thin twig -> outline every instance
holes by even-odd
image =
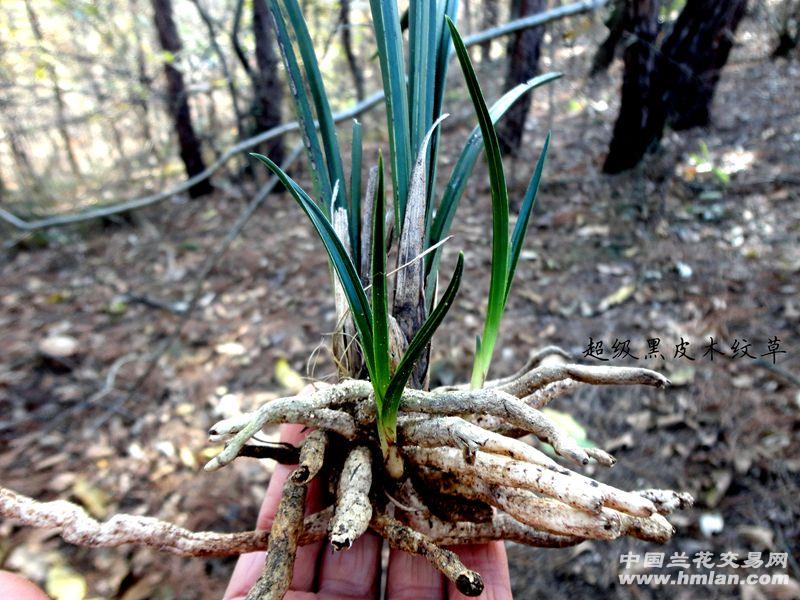
[[[294,121],[270,129],[258,135],[242,141],[226,150],[213,164],[197,175],[190,178],[172,189],[124,202],[76,213],[53,216],[34,220],[26,220],[0,207],[0,221],[4,221],[15,228],[25,231],[33,231],[46,228],[62,226],[109,216],[150,206],[179,194],[210,177],[230,159],[240,153],[251,149],[267,141],[299,129],[299,122]],[[538,26],[552,21],[602,8],[609,0],[582,0],[577,2],[515,20],[498,27],[486,30],[467,37],[464,41],[467,46],[479,45],[489,40],[504,36],[526,28]],[[336,123],[349,120],[370,110],[381,102],[384,98],[383,92],[377,92],[346,110],[336,113],[333,117]]]
[[[138,359],[137,354],[131,353],[123,356],[114,361],[107,373],[102,388],[90,396],[84,401],[79,403],[60,413],[60,415],[42,426],[38,435],[44,435],[52,431],[61,425],[66,419],[79,412],[96,404],[115,390],[116,377],[123,366]]]

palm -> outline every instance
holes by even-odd
[[[381,558],[382,540],[370,532],[357,540],[351,549],[343,552],[335,552],[323,541],[298,549],[291,590],[286,596],[286,600],[335,599],[375,599],[381,582]],[[386,600],[429,600],[449,598],[464,598],[425,559],[391,549],[388,563]],[[505,549],[501,541],[488,544],[466,546],[454,548],[467,566],[484,574],[487,587],[482,597],[495,600],[511,599],[510,583]],[[254,553],[240,557],[225,595],[225,600],[239,600],[244,598],[262,572],[264,564],[264,553]],[[258,519],[257,528],[269,529],[274,518],[284,481],[292,468],[278,465],[271,479]],[[284,425],[281,430],[281,441],[296,444],[303,438],[302,426]],[[313,512],[320,509],[320,494],[312,481],[306,511]]]

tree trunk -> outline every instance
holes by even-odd
[[[260,133],[281,124],[281,104],[283,96],[281,82],[278,75],[279,69],[279,60],[275,50],[276,42],[273,22],[265,0],[253,0],[253,28],[257,71],[253,71],[254,98],[253,111],[256,133]],[[268,142],[266,147],[259,150],[279,164],[283,161],[283,138],[277,138]]]
[[[464,24],[464,31],[462,31],[462,35],[467,35],[471,34],[474,30],[473,21],[473,17],[472,8],[470,0],[463,0],[461,4],[462,4],[463,8]]]
[[[600,45],[593,58],[592,65],[590,71],[590,78],[608,70],[616,55],[617,49],[624,35],[626,24],[625,16],[627,0],[615,0],[612,9],[612,11],[605,23],[609,31],[607,37]]]
[[[785,0],[780,21],[780,28],[778,32],[778,42],[771,54],[771,58],[775,58],[788,57],[793,50],[797,48],[800,41],[800,0]]]
[[[483,0],[482,7],[483,14],[482,29],[486,30],[497,26],[499,22],[499,15],[500,9],[499,4],[499,0]],[[491,57],[491,49],[492,41],[490,40],[481,44],[481,52],[482,62],[488,62]]]
[[[623,30],[628,32],[628,44],[624,53],[624,72],[621,96],[621,104],[608,154],[602,169],[607,173],[617,173],[635,166],[645,154],[652,140],[645,136],[654,102],[660,102],[660,97],[654,97],[653,76],[657,59],[656,40],[659,28],[658,22],[659,4],[658,0],[629,0],[626,5],[623,17]]]
[[[538,74],[542,40],[544,33],[544,28],[540,26],[527,29],[514,35],[508,45],[508,70],[504,88],[508,90],[519,84],[527,81]],[[504,155],[516,153],[521,145],[526,118],[532,102],[532,94],[528,93],[511,107],[498,125],[497,129],[501,150]],[[516,0],[518,16],[522,17],[544,11],[547,6],[547,0]]]
[[[795,50],[800,42],[800,32],[793,33],[787,29],[783,29],[778,36],[778,42],[770,57],[774,59],[781,58],[785,58],[789,56],[793,50]]]
[[[25,148],[18,137],[16,133],[10,126],[6,126],[4,131],[6,140],[10,148],[12,157],[16,168],[16,175],[17,187],[24,192],[32,189],[35,199],[42,199],[46,197],[44,187],[40,178],[36,172]],[[29,190],[23,190],[25,186]]]
[[[689,0],[679,16],[671,33],[664,43],[661,50],[662,57],[659,61],[659,79],[664,86],[664,106],[667,111],[667,121],[674,130],[684,130],[709,124],[712,99],[723,68],[733,45],[735,32],[746,10],[747,0]]]
[[[239,40],[239,34],[244,6],[244,0],[237,0],[234,16],[231,34],[231,42],[236,56],[249,78],[253,77],[252,68]]]
[[[9,94],[0,96],[0,134],[8,145],[14,165],[13,174],[17,189],[23,193],[34,196],[37,200],[46,198],[44,187],[40,178],[33,166],[23,142],[14,126],[20,122],[17,117],[15,107]],[[12,89],[14,84],[12,80],[7,77],[5,65],[0,61],[0,84],[5,89]],[[4,56],[5,48],[2,40],[0,40],[0,60]]]
[[[139,11],[138,0],[129,0],[129,9],[131,13],[133,26],[132,31],[136,47],[135,68],[137,75],[136,80],[131,79],[129,92],[132,105],[138,108],[140,115],[139,122],[141,126],[141,133],[152,151],[157,154],[159,149],[150,124],[151,117],[148,102],[152,81],[147,69],[147,61],[142,40],[142,34],[138,19]]]
[[[126,155],[123,135],[115,118],[106,118],[108,128],[113,139],[114,152],[117,156],[118,161],[117,165],[121,168],[126,179],[132,180],[131,162]],[[84,77],[90,84],[97,101],[98,110],[102,112],[105,99],[101,84],[97,79],[90,65],[84,64],[83,67]]]
[[[160,44],[163,50],[174,58],[164,62],[164,69],[167,81],[167,95],[169,111],[179,142],[180,154],[188,176],[193,177],[206,169],[201,153],[200,142],[194,130],[185,84],[181,73],[173,64],[181,50],[182,46],[173,17],[171,0],[151,0],[154,16],[154,20]],[[193,199],[212,192],[213,188],[209,180],[205,179],[190,188],[189,193]]]
[[[667,122],[677,131],[706,125],[710,122],[710,107],[719,77],[731,50],[735,31],[746,10],[746,0],[689,0],[677,20],[671,32],[659,49],[655,49],[658,7],[656,0],[630,0],[626,14],[627,24],[625,29],[632,32],[632,40],[625,53],[625,70],[620,111],[604,169],[608,173],[616,173],[634,166],[641,160],[647,150],[659,142]]]
[[[348,63],[355,84],[357,98],[360,102],[365,96],[363,75],[357,61],[353,48],[351,32],[350,9],[350,0],[341,0],[340,5],[340,15],[342,43]]]
[[[210,15],[203,5],[202,0],[192,0],[198,12],[206,27],[209,38],[209,42],[219,62],[228,90],[237,125],[237,135],[239,139],[243,139],[245,130],[244,125],[244,116],[239,107],[239,99],[235,79],[228,66],[228,63],[224,53],[217,40],[217,34],[216,27]]]
[[[64,145],[65,154],[71,170],[76,177],[80,178],[82,175],[73,146],[73,142],[67,127],[67,112],[61,89],[57,71],[50,61],[43,61],[42,66],[49,76],[55,102],[57,129]],[[44,36],[39,23],[38,17],[30,1],[25,0],[25,6],[29,22],[34,38],[40,46],[43,42]]]
[[[110,134],[114,143],[110,144],[117,159],[114,165],[115,170],[121,169],[124,177],[129,182],[132,178],[131,163],[125,153],[124,138],[117,119],[105,117],[105,106],[109,98],[107,89],[103,88],[102,82],[98,80],[92,63],[87,61],[81,61],[79,67],[84,81],[88,82],[95,97],[97,114],[102,115],[105,123],[103,127],[104,131]],[[85,21],[79,21],[66,24],[73,39],[80,39],[84,36],[90,35],[93,30],[98,31]],[[109,52],[113,52],[113,48],[109,48]]]

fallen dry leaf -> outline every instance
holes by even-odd
[[[48,571],[45,586],[46,592],[55,600],[84,600],[87,595],[88,587],[85,579],[81,575],[65,565],[55,565]]]
[[[276,360],[274,369],[276,381],[284,388],[293,394],[297,394],[305,388],[306,383],[300,374],[293,370],[285,358],[280,358]]]
[[[597,310],[598,313],[602,313],[615,306],[622,304],[632,296],[636,289],[636,286],[633,282],[620,287],[614,292],[602,300],[599,304]]]
[[[80,477],[73,483],[71,490],[72,495],[76,498],[91,515],[99,519],[105,519],[108,513],[108,506],[109,498],[105,491],[90,484],[87,479]]]

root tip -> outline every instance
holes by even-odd
[[[335,551],[339,551],[346,550],[352,548],[353,540],[347,537],[341,537],[335,536],[330,539],[331,544]]]
[[[612,467],[616,464],[617,460],[610,454],[599,448],[590,448],[592,449],[587,449],[587,453],[598,463],[606,467]]]
[[[484,584],[481,577],[478,573],[472,571],[468,571],[458,575],[456,582],[456,586],[459,591],[466,596],[473,597],[481,595],[484,589]]]
[[[291,478],[292,481],[297,484],[304,484],[308,482],[310,471],[308,467],[304,465],[301,465],[292,473]]]

